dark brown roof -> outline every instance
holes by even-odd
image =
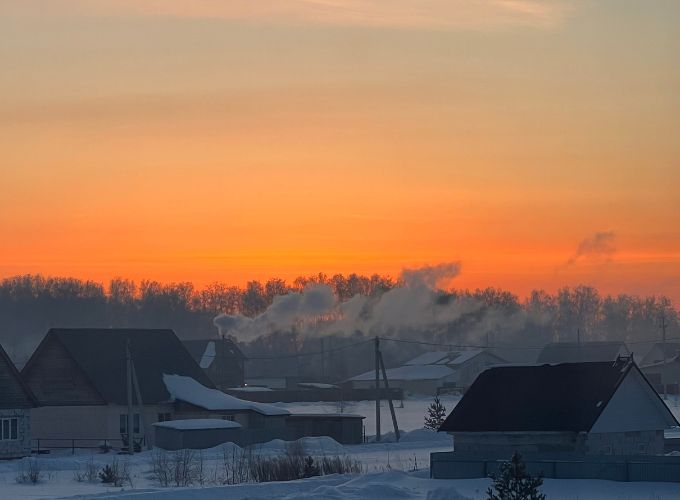
[[[41,347],[49,337],[54,337],[60,342],[106,403],[125,405],[127,400],[126,355],[126,341],[130,339],[130,349],[144,404],[152,404],[167,401],[170,396],[162,379],[163,374],[189,376],[208,388],[215,388],[213,384],[187,351],[173,331],[169,329],[51,329],[24,368],[24,373],[40,362]]]
[[[495,367],[482,372],[451,413],[439,430],[451,432],[498,432],[523,431],[530,432],[569,431],[574,432],[589,431],[630,369],[638,370],[637,366],[626,357],[614,362],[573,363],[554,365],[501,367]]]
[[[35,398],[13,363],[1,345],[0,346],[0,409],[21,409],[35,407],[36,403]]]

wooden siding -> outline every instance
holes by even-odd
[[[104,402],[62,345],[55,337],[48,335],[38,349],[34,357],[26,367],[23,374],[25,381],[41,405],[58,405],[81,404],[89,405],[104,404]]]
[[[0,409],[14,409],[29,408],[33,406],[30,396],[26,392],[20,381],[17,378],[17,372],[9,365],[10,361],[5,357],[0,355]]]

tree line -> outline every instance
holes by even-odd
[[[239,314],[252,317],[263,313],[277,295],[300,291],[310,284],[326,284],[332,288],[341,302],[358,294],[375,297],[404,284],[388,276],[351,274],[321,275],[298,277],[290,282],[276,278],[265,281],[251,281],[242,287],[216,281],[200,289],[189,282],[172,283],[144,280],[138,282],[121,278],[113,279],[107,284],[73,278],[25,275],[6,278],[0,281],[0,342],[10,354],[19,359],[27,357],[45,332],[52,327],[101,327],[172,328],[183,338],[205,338],[217,335],[211,319],[218,313]],[[480,328],[486,328],[494,344],[519,343],[532,344],[554,340],[575,340],[576,331],[580,331],[584,340],[603,340],[650,341],[660,338],[660,320],[664,317],[668,338],[680,337],[679,312],[665,296],[602,295],[593,286],[564,287],[553,294],[538,289],[523,299],[507,291],[492,288],[438,292],[436,302],[444,307],[450,301],[465,299],[478,302],[481,306],[459,317],[443,330],[429,336],[424,332],[413,332],[413,337],[444,342],[470,341],[468,332],[475,331],[478,342]],[[516,329],[503,326],[521,317],[524,324]],[[272,345],[282,348],[278,342],[259,341],[257,345],[264,349]],[[285,340],[299,353],[302,342]],[[496,321],[487,326],[489,317],[496,317]],[[319,345],[308,343],[314,351]]]

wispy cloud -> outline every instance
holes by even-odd
[[[540,27],[551,27],[561,22],[571,9],[566,0],[228,0],[55,0],[48,3],[36,0],[22,0],[0,8],[0,13],[10,14],[50,13],[56,15],[136,15],[236,19],[268,23],[323,24],[375,27],[428,28],[488,28],[512,25],[524,25]]]
[[[583,260],[594,261],[602,261],[606,262],[611,260],[616,251],[614,244],[617,235],[612,231],[599,231],[594,234],[586,238],[580,242],[574,254],[567,260],[566,265],[569,266]]]

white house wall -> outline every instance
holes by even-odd
[[[633,368],[629,372],[591,429],[590,433],[601,433],[662,430],[676,425],[665,405],[642,377],[638,371]]]

